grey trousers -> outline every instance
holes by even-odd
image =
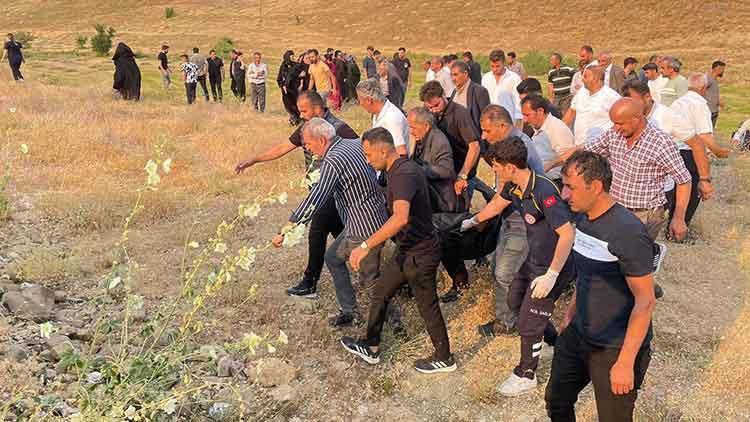
[[[265,83],[260,84],[250,83],[250,91],[251,105],[255,111],[264,112],[266,104],[266,88]]]
[[[347,264],[350,253],[366,239],[349,236],[345,230],[334,240],[325,252],[325,261],[333,279],[338,303],[343,313],[353,313],[357,306],[356,293],[352,285]],[[382,245],[371,249],[367,256],[361,261],[359,273],[360,285],[367,289],[371,289],[374,282],[380,275],[380,260]]]
[[[495,310],[496,321],[509,327],[514,325],[518,315],[510,309],[508,303],[508,295],[510,287],[520,268],[528,254],[528,245],[526,237],[526,230],[523,220],[518,212],[514,212],[503,221],[495,252],[494,284]]]

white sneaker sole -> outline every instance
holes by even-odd
[[[291,294],[288,292],[287,291],[287,295],[291,297],[297,298],[312,299],[316,299],[318,298],[318,294],[317,293],[313,293],[306,295],[301,295]]]
[[[526,389],[509,392],[498,389],[499,394],[506,397],[516,397],[524,395],[533,391],[536,390],[536,389],[538,385],[534,385]]]
[[[416,370],[421,373],[425,374],[444,373],[448,373],[453,372],[457,369],[457,365],[454,363],[453,365],[445,367],[446,368],[438,368],[430,370],[426,370],[415,367]]]
[[[343,346],[345,350],[354,355],[360,358],[369,364],[373,365],[378,364],[380,363],[379,357],[375,358],[373,358],[348,347],[343,341],[340,341],[341,345]]]

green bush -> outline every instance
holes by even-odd
[[[231,39],[224,37],[217,42],[213,48],[216,52],[217,56],[223,57],[227,57],[231,51],[235,48]]]
[[[88,41],[88,37],[82,35],[78,35],[80,36],[77,36],[76,41],[79,50],[85,48],[86,44]]]
[[[30,49],[33,41],[37,38],[33,34],[29,32],[20,31],[14,34],[15,40],[20,43],[24,49]]]
[[[524,55],[519,59],[524,66],[526,71],[530,77],[541,77],[547,74],[550,68],[549,59],[553,52],[549,51],[539,52],[541,51],[532,50]],[[571,57],[563,56],[563,64],[577,69],[577,60]]]
[[[168,19],[172,18],[176,16],[176,13],[173,7],[167,7],[165,10],[165,17]]]
[[[115,30],[111,27],[105,28],[105,26],[101,24],[95,24],[96,35],[91,38],[91,46],[93,51],[98,55],[102,56],[107,55],[112,47],[112,40],[115,34]]]

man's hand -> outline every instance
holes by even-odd
[[[351,266],[354,271],[359,271],[361,262],[369,253],[369,249],[364,249],[360,247],[356,247],[350,254],[349,262]]]
[[[549,268],[545,274],[534,279],[530,286],[531,291],[532,289],[531,297],[535,299],[542,299],[546,297],[555,285],[559,273]]]
[[[454,189],[457,196],[462,194],[467,188],[468,187],[468,183],[467,181],[462,179],[458,179],[454,184]]]
[[[700,198],[705,201],[711,199],[712,195],[713,195],[714,189],[711,182],[706,180],[698,182],[698,189]]]
[[[480,224],[479,223],[475,216],[471,218],[462,221],[460,230],[461,232],[465,232]]]
[[[272,241],[273,246],[277,248],[283,247],[282,246],[284,239],[284,235],[280,233],[276,235],[275,235]]]
[[[254,159],[250,159],[250,160],[240,162],[235,168],[235,170],[236,174],[240,174],[246,169],[252,166],[256,163]]]
[[[688,228],[684,220],[684,219],[673,218],[671,224],[670,222],[669,231],[671,238],[678,242],[680,242],[684,240],[688,232]]]
[[[615,395],[624,395],[629,393],[634,387],[634,372],[632,364],[624,364],[617,360],[610,370],[610,379],[612,391]]]

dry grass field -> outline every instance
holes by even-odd
[[[304,194],[302,152],[234,174],[233,167],[240,160],[286,139],[290,132],[275,84],[269,84],[267,113],[261,115],[234,101],[225,82],[225,103],[185,106],[182,86],[163,91],[154,58],[162,41],[172,44],[171,62],[195,44],[206,50],[226,36],[244,51],[263,50],[275,76],[280,54],[286,49],[340,47],[362,57],[364,46],[372,43],[389,55],[401,44],[417,55],[470,49],[483,56],[496,46],[524,54],[557,50],[572,56],[582,43],[613,50],[618,61],[630,54],[642,59],[653,52],[678,54],[690,70],[705,70],[712,60],[723,57],[730,65],[721,91],[726,104],[719,121],[719,140],[726,145],[730,132],[749,115],[750,40],[745,29],[750,18],[750,2],[599,2],[578,0],[530,5],[515,2],[445,1],[438,4],[424,1],[327,3],[317,0],[248,2],[231,0],[219,7],[192,0],[176,0],[168,3],[130,0],[58,2],[23,0],[2,6],[0,32],[27,31],[36,35],[24,69],[27,83],[12,83],[6,63],[0,66],[0,181],[7,170],[10,180],[2,198],[7,198],[10,210],[0,224],[0,283],[36,282],[67,293],[68,301],[103,312],[101,281],[112,272],[112,260],[122,260],[121,235],[146,175],[144,167],[158,145],[172,161],[171,173],[163,176],[157,190],[143,193],[143,208],[131,223],[127,244],[128,257],[137,263],[127,288],[143,298],[149,317],[181,295],[188,241],[210,244],[220,222],[233,219],[240,205],[286,191],[290,201],[264,205],[258,218],[243,221],[225,239],[230,252],[249,245],[259,249],[252,271],[239,273],[205,304],[196,345],[229,345],[253,331],[270,338],[282,329],[290,340],[273,354],[296,367],[295,397],[281,405],[271,400],[272,390],[253,384],[248,420],[299,421],[545,421],[543,389],[518,399],[504,399],[494,390],[518,360],[518,338],[480,339],[474,327],[490,318],[492,303],[489,274],[480,270],[470,291],[458,303],[443,307],[460,370],[449,375],[420,376],[411,368],[411,360],[432,350],[413,304],[403,302],[409,341],[385,335],[385,363],[375,368],[356,362],[338,346],[338,336],[325,322],[337,309],[329,275],[324,271],[320,298],[313,303],[288,299],[283,290],[300,278],[306,259],[306,244],[277,250],[263,249]],[[750,208],[750,156],[735,153],[729,160],[712,165],[718,195],[700,207],[689,244],[671,244],[659,281],[668,294],[656,307],[654,356],[636,408],[638,421],[750,421]],[[14,401],[70,396],[64,383],[42,383],[36,364],[12,362],[7,352],[26,332],[38,332],[37,324],[19,321],[3,310],[0,315],[0,413]],[[112,61],[75,48],[76,35],[92,35],[95,22],[115,27],[116,41],[124,41],[144,56],[138,60],[144,78],[141,103],[114,101],[111,94]],[[348,106],[340,113],[359,133],[368,127],[369,117],[357,106]],[[580,420],[596,421],[593,393],[586,389],[578,405]],[[208,419],[206,409],[182,414],[180,420]],[[263,356],[232,352],[250,367]],[[420,71],[406,101],[416,105]],[[542,362],[540,381],[548,379],[549,362]],[[173,6],[177,16],[166,20],[164,8]],[[221,389],[214,389],[209,401],[221,401]],[[222,384],[250,382],[237,378],[220,380]]]

